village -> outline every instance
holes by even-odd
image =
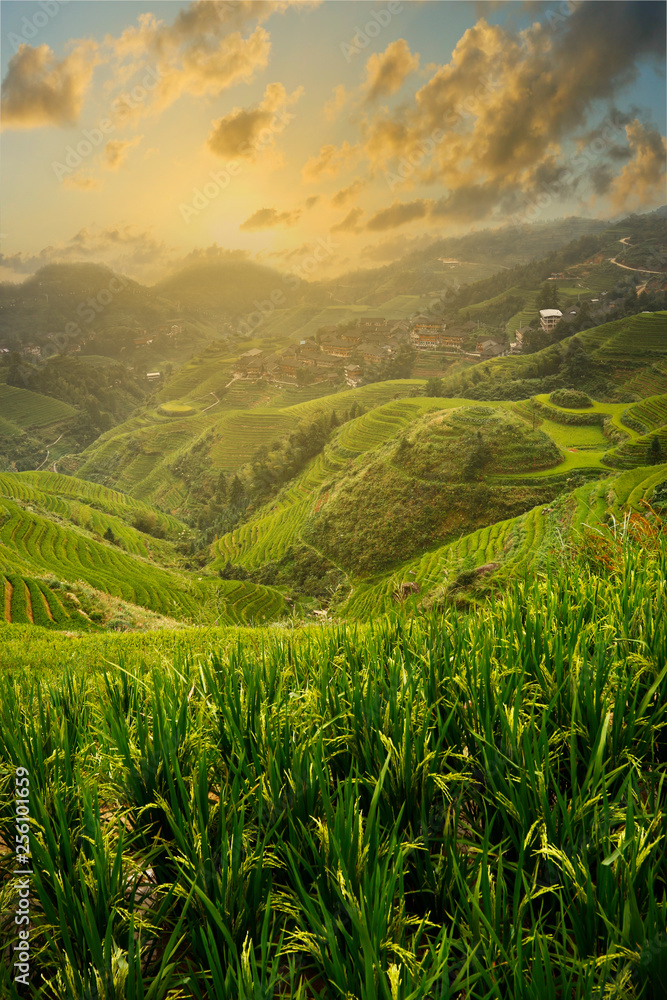
[[[259,379],[276,384],[306,385],[321,382],[339,383],[343,378],[348,386],[356,387],[367,381],[373,381],[384,366],[411,348],[418,352],[439,352],[450,360],[467,357],[476,360],[495,357],[512,349],[486,337],[478,338],[475,333],[479,324],[470,321],[454,332],[447,330],[447,324],[436,318],[419,315],[410,320],[388,319],[382,316],[364,316],[354,323],[321,326],[313,336],[274,352],[253,348],[245,352],[233,366],[233,374],[238,378]]]

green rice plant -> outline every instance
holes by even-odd
[[[173,954],[181,942],[181,926],[187,909],[166,939],[163,922],[170,909],[173,890],[162,895],[158,902],[150,895],[151,904],[143,913],[138,905],[146,869],[129,860],[122,827],[102,833],[98,799],[81,790],[79,823],[72,825],[59,797],[47,812],[36,799],[35,818],[36,833],[32,837],[32,857],[36,892],[43,914],[40,925],[45,943],[37,955],[42,979],[39,995],[61,1000],[70,998],[128,1000],[165,997],[175,981]],[[143,855],[142,865],[150,864],[150,856]],[[143,976],[150,969],[149,982]]]

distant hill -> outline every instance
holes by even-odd
[[[258,310],[257,302],[267,308],[294,305],[313,292],[310,283],[306,281],[286,281],[281,273],[269,267],[245,260],[195,261],[153,286],[155,294],[179,303],[183,308],[208,314],[215,313],[230,319]]]
[[[438,295],[491,276],[543,257],[584,236],[600,234],[608,225],[600,220],[571,217],[552,222],[479,231],[462,237],[435,240],[427,246],[407,253],[398,260],[380,267],[370,267],[349,272],[325,284],[334,301],[347,303],[358,302],[370,305],[381,303],[397,295]]]
[[[182,570],[175,543],[186,527],[180,522],[129,497],[93,484],[46,472],[0,475],[0,587],[4,588],[4,601],[0,603],[0,621],[82,631],[141,629],[190,624],[231,624],[274,616],[285,609],[281,595],[265,587],[219,580],[201,571],[196,574]]]

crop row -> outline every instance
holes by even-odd
[[[623,421],[643,432],[649,431],[667,424],[667,394],[650,397],[632,405],[623,415]]]
[[[613,468],[626,469],[638,466],[644,466],[655,464],[656,458],[660,461],[664,461],[667,456],[667,426],[664,426],[651,433],[639,436],[630,441],[626,441],[604,454],[604,462]],[[656,454],[654,442],[657,438],[658,449]]]
[[[651,353],[658,352],[663,353],[667,352],[667,313],[662,312],[647,314],[640,314],[623,321],[621,329],[600,348],[598,352],[601,356],[609,354],[631,354],[635,356],[644,352]]]
[[[4,596],[1,620],[15,624],[33,624],[48,628],[78,628],[85,627],[86,623],[83,616],[78,615],[75,622],[56,594],[44,581],[13,574],[4,574],[0,578],[3,582],[3,590]]]
[[[77,415],[77,410],[72,406],[57,399],[17,387],[4,384],[0,384],[0,415],[23,428],[45,426],[62,421],[71,419]]]

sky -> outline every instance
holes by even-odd
[[[576,214],[605,219],[650,210],[666,203],[665,3],[642,0],[523,2],[448,0],[157,0],[7,0],[1,3],[0,280],[20,281],[50,261],[96,260],[149,284],[184,262],[234,253],[287,271],[317,259],[315,279],[389,262],[440,237]]]

